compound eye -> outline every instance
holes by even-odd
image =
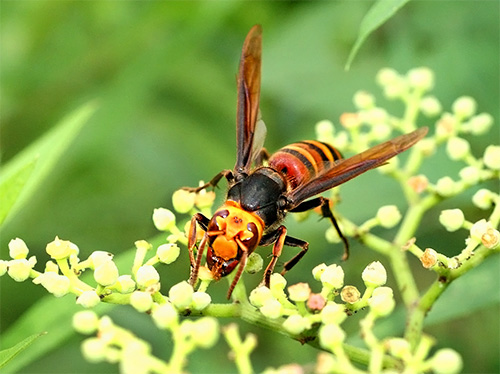
[[[253,235],[250,236],[241,241],[246,245],[248,249],[253,249],[258,245],[257,241],[260,235],[259,234],[257,226],[252,222],[251,222],[247,224],[247,230],[253,234]]]

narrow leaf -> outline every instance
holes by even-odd
[[[369,35],[390,18],[403,6],[410,0],[378,0],[369,10],[361,22],[357,39],[350,53],[344,69],[349,70],[352,62],[355,56],[363,43]]]
[[[26,349],[37,339],[41,336],[47,334],[43,331],[42,333],[34,334],[26,338],[14,346],[10,348],[0,351],[0,369],[2,368],[17,355]]]
[[[0,199],[3,205],[7,200],[7,206],[0,211],[0,222],[6,222],[14,216],[30,198],[55,166],[62,155],[74,140],[83,126],[94,112],[97,107],[93,101],[82,106],[65,118],[57,125],[39,139],[25,149],[6,164],[0,172]]]

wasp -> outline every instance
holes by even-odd
[[[383,165],[386,161],[409,148],[426,135],[428,128],[422,128],[375,146],[350,158],[343,159],[339,151],[328,144],[314,140],[297,142],[284,147],[269,157],[263,146],[266,128],[260,116],[259,108],[261,73],[262,30],[260,25],[255,25],[248,33],[243,46],[237,78],[237,151],[236,163],[233,170],[223,170],[207,183],[197,188],[183,188],[192,192],[198,192],[209,187],[215,187],[223,177],[228,181],[227,198],[210,219],[199,212],[192,217],[188,234],[188,247],[191,265],[190,283],[194,286],[197,280],[202,257],[207,247],[206,261],[214,279],[218,280],[238,269],[226,295],[229,299],[243,271],[249,255],[259,246],[273,245],[272,256],[263,276],[263,284],[269,287],[270,279],[284,246],[296,247],[301,250],[283,265],[282,275],[292,268],[308,252],[309,242],[289,236],[286,228],[282,223],[288,212],[302,212],[319,207],[322,215],[330,220],[344,242],[344,259],[348,258],[348,245],[331,211],[328,198],[316,196],[369,170]],[[196,259],[193,253],[197,243],[198,225],[204,233],[197,247]]]

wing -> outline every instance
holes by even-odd
[[[329,168],[310,181],[299,186],[290,192],[287,197],[290,202],[288,209],[292,209],[308,198],[330,189],[343,183],[369,170],[382,165],[389,159],[406,150],[412,146],[426,135],[428,130],[426,126],[408,134],[402,135],[381,144],[375,146],[365,151],[350,158],[341,160],[336,162]]]
[[[261,72],[261,57],[262,29],[260,25],[255,25],[249,32],[245,40],[242,51],[237,81],[238,88],[237,109],[237,160],[235,166],[236,173],[247,172],[252,164],[254,155],[260,151],[258,143],[262,143],[264,139],[259,139],[254,147],[254,137],[257,128],[259,134],[265,134],[265,127],[263,122],[259,118],[259,107]]]

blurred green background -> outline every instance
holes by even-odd
[[[4,164],[76,108],[90,100],[97,100],[99,109],[32,200],[1,230],[0,258],[8,258],[7,242],[13,237],[23,237],[43,269],[45,245],[57,235],[78,244],[83,258],[96,249],[119,253],[133,246],[134,241],[157,235],[150,218],[155,207],[171,207],[170,196],[179,187],[197,185],[199,179],[208,180],[220,170],[234,166],[235,146],[236,69],[244,37],[254,23],[263,24],[263,60],[261,108],[268,130],[266,146],[271,152],[293,141],[314,137],[314,123],[325,118],[338,123],[339,114],[353,110],[352,95],[361,88],[377,93],[379,103],[400,114],[403,106],[383,100],[374,82],[376,71],[389,66],[403,73],[414,67],[428,66],[436,73],[435,93],[447,111],[456,97],[469,94],[478,100],[478,112],[489,112],[495,117],[495,127],[485,136],[469,139],[478,158],[486,145],[499,142],[499,3],[494,1],[412,1],[365,41],[349,72],[343,69],[364,15],[373,3],[368,1],[276,2],[113,2],[109,1],[73,2],[53,1],[19,2],[2,1],[0,14],[1,40],[1,159]],[[466,372],[499,372],[499,304],[495,301],[468,315],[426,329],[438,339],[439,347],[451,346],[464,356]],[[402,197],[393,184],[374,171],[342,186],[342,202],[338,210],[359,224],[374,214],[380,205],[391,203],[402,204]],[[312,217],[305,222],[286,221],[291,233],[312,243],[306,258],[287,277],[290,283],[312,280],[309,269],[320,262],[339,262],[342,251],[324,242],[324,231],[329,225]],[[315,362],[316,350],[240,323],[241,330],[259,332],[259,347],[253,356],[256,370],[292,362],[304,364]],[[461,248],[467,233],[449,234],[437,222],[440,209],[460,206],[472,222],[486,215],[469,204],[472,192],[444,203],[427,218],[418,235],[422,244],[452,254]],[[86,372],[117,372],[116,366],[85,364],[79,353],[80,336],[75,337],[22,372]],[[46,291],[29,283],[17,284],[9,278],[1,277],[1,326],[2,332]],[[148,316],[138,316],[126,308],[114,308],[113,318],[127,327],[134,326],[143,337],[154,342],[156,355],[168,358],[168,339],[153,329]],[[230,372],[235,370],[227,355],[228,347],[221,341],[215,349],[195,354],[187,369],[194,372]],[[345,265],[347,283],[358,284],[363,267],[378,256],[352,241],[352,257]],[[433,182],[445,173],[455,178],[462,165],[448,161],[441,151],[424,170]],[[187,277],[189,268],[186,252],[164,280],[167,286]],[[435,279],[412,259],[422,289]],[[470,298],[476,291],[465,287],[454,301]],[[223,296],[228,286],[222,282],[211,287]],[[250,286],[258,283],[258,276],[244,278]],[[494,282],[498,293],[500,288],[498,277],[485,281]],[[433,125],[431,120],[422,119],[422,125]],[[352,329],[356,328],[358,317],[353,316]],[[498,259],[489,259],[494,269]],[[390,238],[390,232],[376,231]],[[487,185],[498,190],[494,182]]]

